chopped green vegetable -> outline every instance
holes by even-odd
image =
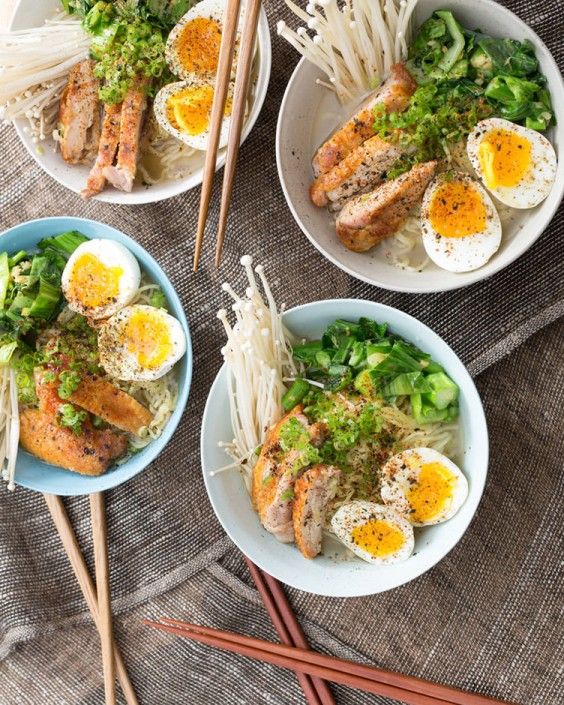
[[[167,308],[167,303],[165,295],[161,288],[157,287],[152,291],[148,301],[149,305],[158,308]]]
[[[295,417],[290,417],[282,426],[280,430],[280,445],[283,451],[295,450],[299,454],[292,464],[292,472],[297,473],[302,469],[310,465],[322,461],[318,449],[311,444],[309,434],[306,427]]]
[[[28,258],[28,254],[25,250],[21,250],[9,258],[8,262],[8,266],[10,269],[21,262],[23,260]]]
[[[435,13],[440,19],[444,20],[446,28],[452,41],[450,46],[437,63],[437,67],[431,72],[431,76],[436,77],[443,75],[447,75],[461,57],[465,46],[465,41],[462,29],[450,11],[440,10]]]
[[[298,404],[302,401],[310,389],[310,384],[301,378],[297,378],[285,393],[282,398],[282,408],[287,412],[294,408]]]
[[[152,96],[170,77],[165,58],[166,35],[188,8],[189,2],[178,0],[174,2],[162,2],[158,0],[127,0],[118,3],[97,2],[87,13],[83,21],[84,28],[92,36],[91,53],[96,62],[93,74],[103,82],[98,92],[102,102],[110,104],[121,102],[130,89],[137,87]]]
[[[375,112],[375,130],[381,137],[398,143],[411,153],[403,157],[388,171],[387,178],[394,178],[417,163],[444,156],[444,144],[457,142],[464,138],[477,122],[489,116],[498,116],[542,131],[555,121],[549,94],[546,90],[546,78],[540,73],[534,47],[528,40],[522,42],[512,39],[496,39],[462,28],[450,11],[438,10],[421,26],[409,49],[408,67],[418,82],[419,86],[404,113],[385,114],[379,106]]]
[[[409,372],[400,374],[385,386],[382,391],[385,397],[393,397],[431,391],[432,389],[426,376],[421,372]]]
[[[49,320],[54,317],[60,306],[62,298],[62,294],[60,286],[53,284],[45,277],[41,275],[39,281],[39,290],[35,299],[29,309],[28,315],[33,318],[40,318],[45,320]]]
[[[354,388],[365,397],[369,399],[373,397],[377,390],[370,370],[362,370],[356,377],[354,381]]]
[[[88,412],[81,410],[79,410],[69,403],[61,405],[58,410],[58,419],[60,426],[65,427],[70,429],[78,436],[82,435],[84,422],[88,417]]]
[[[9,266],[8,255],[5,251],[0,254],[0,308],[3,308],[6,297],[8,287],[10,278],[10,270]]]
[[[88,238],[78,231],[68,231],[55,236],[46,238],[45,238],[38,243],[38,247],[42,250],[51,249],[59,252],[66,256],[70,256],[76,249],[79,245],[88,240]]]
[[[76,371],[70,370],[65,370],[59,374],[59,379],[60,383],[57,390],[58,396],[62,399],[69,399],[78,387],[80,383],[80,376]]]
[[[316,353],[322,350],[322,344],[321,340],[307,342],[301,345],[295,346],[293,349],[293,357],[297,360],[309,364],[315,363]]]
[[[387,326],[368,319],[360,319],[358,323],[340,320],[336,321],[327,328],[321,339],[303,344],[294,350],[295,357],[306,365],[306,377],[321,379],[326,391],[331,393],[354,389],[365,400],[408,398],[415,399],[414,414],[420,423],[439,417],[451,418],[457,405],[458,387],[431,356],[403,339],[388,332]],[[328,406],[322,406],[323,393],[303,387],[303,391],[307,415],[335,426],[341,436],[336,448],[343,451],[354,436],[358,436],[358,429],[351,434],[350,416],[343,411],[339,412],[348,422],[335,418],[334,401]],[[326,417],[327,413],[333,418],[330,423]]]
[[[457,401],[459,390],[458,386],[454,383],[450,377],[443,372],[426,375],[426,381],[431,390],[423,395],[423,400],[441,411]],[[415,391],[424,392],[427,390],[421,389]]]

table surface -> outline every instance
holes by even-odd
[[[330,296],[368,298],[397,306],[428,323],[454,347],[475,378],[488,418],[491,454],[488,482],[478,513],[461,542],[435,568],[411,584],[389,593],[351,600],[321,598],[294,590],[287,591],[311,643],[319,650],[448,683],[526,705],[556,705],[561,701],[563,649],[558,575],[562,536],[558,529],[562,487],[564,376],[564,340],[563,211],[526,255],[493,278],[463,291],[420,297],[390,293],[353,281],[321,257],[303,238],[286,208],[275,171],[273,134],[282,93],[296,59],[275,37],[275,21],[284,13],[281,0],[266,4],[272,33],[274,69],[265,107],[243,152],[236,183],[223,269],[219,275],[206,251],[198,275],[190,273],[191,244],[186,234],[195,229],[199,191],[147,207],[127,208],[84,202],[43,175],[9,128],[1,127],[0,207],[2,229],[35,217],[72,213],[104,221],[131,234],[158,259],[176,287],[190,315],[196,369],[188,410],[173,440],[154,465],[130,483],[107,494],[115,633],[142,705],[211,704],[220,700],[226,705],[299,705],[304,701],[291,673],[174,639],[143,627],[142,619],[169,615],[271,639],[276,637],[239,553],[225,536],[206,499],[199,467],[198,438],[202,404],[220,362],[221,331],[214,325],[216,309],[226,304],[219,287],[224,279],[240,285],[239,255],[258,252],[271,273],[273,287],[288,305]],[[18,489],[12,496],[0,491],[0,702],[4,705],[97,705],[104,701],[99,642],[40,495]],[[503,0],[541,35],[561,65],[564,61],[560,0]],[[65,502],[87,560],[92,565],[91,536],[86,498]],[[392,705],[391,701],[340,688],[335,689],[338,705]],[[0,30],[7,24],[16,0],[0,0]],[[216,223],[219,200],[213,198],[210,219]]]

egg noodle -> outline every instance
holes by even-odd
[[[262,266],[257,266],[253,272],[251,256],[243,256],[241,260],[248,282],[245,294],[241,296],[227,283],[222,288],[235,300],[231,308],[235,316],[235,323],[230,323],[227,310],[221,309],[217,314],[225,329],[227,341],[222,351],[227,370],[227,385],[233,434],[232,441],[219,443],[233,462],[212,471],[212,475],[231,469],[240,468],[249,493],[253,468],[258,458],[257,451],[264,441],[268,431],[284,414],[281,402],[287,383],[303,373],[303,368],[297,365],[292,356],[292,346],[302,342],[284,327],[282,316],[285,307],[277,305]],[[458,422],[429,424],[421,428],[408,413],[408,403],[399,405],[385,403],[380,410],[383,421],[382,434],[394,437],[394,452],[412,447],[430,447],[453,458],[458,454],[459,433]],[[368,448],[360,445],[352,450],[349,459],[351,470],[341,477],[337,493],[331,505],[334,509],[354,498],[375,499],[379,502],[377,481],[374,486],[374,493],[367,496],[361,489],[364,477],[361,468],[365,465]],[[264,296],[259,291],[255,273],[259,274]],[[319,382],[309,382],[322,387]]]

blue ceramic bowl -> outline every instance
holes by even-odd
[[[192,351],[188,323],[180,300],[168,278],[152,256],[130,237],[103,223],[76,217],[53,217],[25,222],[6,231],[0,235],[0,251],[14,252],[21,249],[32,250],[42,238],[75,229],[91,238],[106,238],[119,242],[128,248],[137,259],[142,269],[152,280],[160,285],[167,299],[169,310],[180,322],[185,331],[187,342],[187,352],[176,366],[179,377],[179,395],[177,405],[161,436],[125,463],[108,470],[105,474],[95,477],[85,476],[47,464],[20,448],[18,454],[15,477],[16,484],[38,491],[67,496],[85,494],[101,491],[117,486],[139,473],[157,457],[170,440],[181,418],[187,402],[192,372]]]

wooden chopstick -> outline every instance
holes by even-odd
[[[99,614],[98,603],[95,586],[89,571],[61,497],[49,494],[43,494],[44,498],[61,541],[95,624],[99,631]],[[113,647],[117,674],[127,705],[139,705],[133,686],[130,679],[122,656],[117,645],[114,640]]]
[[[261,4],[261,0],[248,0],[246,10],[240,45],[240,54],[238,60],[234,91],[233,108],[228,138],[226,161],[223,176],[221,202],[216,245],[215,264],[219,267],[225,235],[227,220],[240,144],[242,129],[246,111],[247,97],[255,47],[255,38]]]
[[[197,229],[193,265],[193,271],[197,270],[199,262],[211,196],[216,165],[216,159],[226,99],[231,78],[231,74],[240,7],[240,0],[228,0],[223,21],[222,33],[209,129],[209,138],[206,151],[203,176]]]
[[[303,644],[296,643],[290,631],[289,622],[292,617],[298,623],[281,589],[283,599],[275,597],[270,586],[266,583],[267,574],[263,573],[251,560],[244,556],[247,566],[275,628],[282,642],[288,645],[303,646]],[[335,705],[332,695],[324,681],[317,678],[312,678],[306,674],[297,671],[296,675],[309,705]],[[304,635],[305,648],[307,648],[307,643]]]
[[[106,520],[104,497],[102,492],[90,494],[90,503],[95,566],[99,614],[99,630],[101,645],[104,679],[105,701],[106,705],[115,705],[116,701],[115,681],[114,640],[113,636],[111,602],[109,580],[109,569]]]
[[[279,666],[301,671],[331,681],[370,692],[397,699],[410,705],[484,705],[510,705],[505,701],[471,693],[422,679],[322,654],[314,651],[273,643],[239,634],[188,623],[168,618],[162,618],[160,622],[144,621],[150,626],[203,643]]]

